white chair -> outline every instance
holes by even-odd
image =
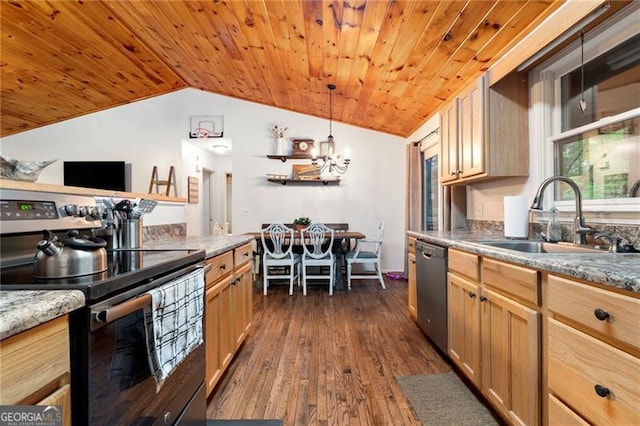
[[[351,290],[351,279],[370,279],[373,275],[369,274],[355,275],[352,274],[352,268],[354,264],[373,265],[375,269],[376,275],[383,289],[386,289],[381,270],[381,251],[384,232],[384,221],[380,221],[378,228],[378,237],[375,239],[363,239],[357,240],[355,250],[347,252],[346,256],[347,266],[347,272],[348,290]],[[363,246],[368,249],[363,251]]]
[[[294,230],[281,223],[273,223],[266,228],[261,230],[261,240],[263,248],[263,292],[266,296],[269,279],[280,279],[289,277],[289,294],[293,295],[293,283],[295,278],[300,286],[300,262],[301,258],[299,254],[293,253]],[[278,273],[272,273],[271,269],[280,269],[288,268],[288,274]]]
[[[307,294],[307,279],[329,279],[329,295],[333,295],[334,280],[335,258],[332,252],[334,237],[334,230],[321,223],[314,223],[301,231],[301,242],[303,246],[302,267],[303,296]],[[318,274],[309,274],[308,267],[318,267]],[[329,275],[322,274],[322,267],[329,267]]]

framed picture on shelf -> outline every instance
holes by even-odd
[[[297,164],[299,165],[292,165],[292,178],[295,180],[315,180],[320,179],[320,174],[319,170],[316,166],[312,165],[303,165]]]
[[[324,141],[320,143],[320,149],[319,156],[324,157],[326,157],[334,153],[335,153],[335,142],[331,141]]]

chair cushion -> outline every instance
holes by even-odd
[[[357,259],[368,259],[377,258],[377,257],[376,253],[367,251],[360,251],[358,254]],[[356,254],[356,252],[355,251],[351,251],[346,254],[346,258],[349,259],[353,259]]]

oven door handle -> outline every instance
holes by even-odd
[[[151,295],[147,293],[143,293],[136,297],[128,300],[124,302],[98,311],[93,314],[95,321],[102,324],[108,324],[142,308],[151,303]],[[204,269],[205,275],[211,268],[211,266],[201,263],[196,265],[194,269]],[[172,275],[168,277],[167,282],[176,277]],[[177,276],[184,275],[184,272],[180,272]]]
[[[112,322],[140,309],[151,303],[151,294],[145,293],[135,298],[117,305],[102,310],[95,313],[95,320],[100,323],[106,324]]]

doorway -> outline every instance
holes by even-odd
[[[209,236],[213,234],[213,230],[214,218],[213,219],[215,192],[214,186],[215,180],[215,172],[207,169],[203,169],[202,181],[202,211],[201,236]]]
[[[230,234],[232,233],[232,174],[227,172],[225,182],[226,182],[225,213],[225,222],[227,233]]]

